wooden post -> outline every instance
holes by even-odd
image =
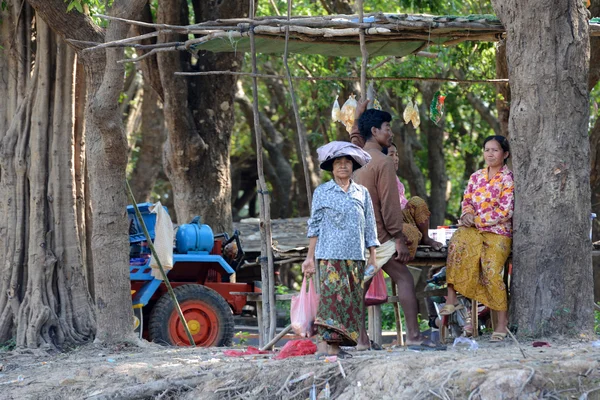
[[[394,301],[393,304],[396,323],[397,344],[404,347],[403,326],[400,311],[399,305],[397,301]],[[391,284],[392,290],[392,296],[397,298],[397,287],[396,283],[392,280]]]
[[[381,309],[381,305],[376,305],[368,307],[368,329],[370,338],[376,343],[380,345],[382,344],[382,330]]]
[[[258,106],[258,96],[257,77],[253,76],[252,80],[254,125],[257,153],[257,170],[259,178],[257,182],[260,205],[260,209],[261,255],[260,259],[261,269],[263,304],[262,310],[263,324],[259,327],[260,333],[259,347],[265,344],[275,337],[276,319],[274,291],[274,270],[272,250],[272,240],[270,210],[270,201],[269,194],[264,175],[263,162],[262,131],[260,126]],[[255,39],[252,25],[249,31],[251,48],[252,64],[252,69],[253,75],[257,73]],[[250,1],[250,18],[254,19],[254,1]]]
[[[365,32],[364,28],[359,29],[359,35],[361,54],[362,59],[361,66],[361,78],[360,76],[361,94],[362,100],[366,100],[367,96],[366,85],[366,74],[368,63],[368,52],[366,47]],[[363,0],[357,0],[357,5],[359,17],[359,23],[362,24],[363,22],[363,16],[364,12],[363,7]]]
[[[478,337],[479,335],[478,328],[479,324],[478,317],[478,304],[479,304],[477,300],[472,300],[471,305],[471,320],[472,332],[472,337]]]

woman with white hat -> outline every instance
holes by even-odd
[[[321,169],[332,172],[333,179],[317,187],[314,193],[311,214],[308,225],[309,248],[307,258],[302,264],[303,272],[310,276],[316,272],[315,257],[320,271],[320,301],[315,322],[318,340],[318,357],[327,354],[343,358],[350,355],[341,350],[339,346],[356,346],[359,340],[369,342],[364,331],[363,302],[363,280],[366,262],[374,265],[376,261],[376,254],[375,250],[378,245],[374,212],[369,192],[365,187],[355,183],[351,178],[353,171],[363,166],[369,162],[371,156],[359,147],[347,142],[332,142],[317,149]],[[370,254],[365,261],[365,249]]]

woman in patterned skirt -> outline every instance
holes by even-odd
[[[363,282],[365,267],[365,248],[369,254],[367,263],[375,265],[376,256],[375,249],[378,245],[375,219],[372,202],[368,190],[363,186],[356,184],[351,178],[353,171],[365,165],[370,159],[369,154],[353,144],[345,142],[332,142],[318,149],[321,170],[332,171],[333,179],[317,187],[314,193],[311,214],[308,225],[309,248],[307,258],[302,264],[303,272],[309,276],[316,272],[315,259],[317,259],[320,273],[320,301],[315,322],[317,333],[318,356],[329,354],[344,358],[349,354],[341,350],[339,346],[356,346],[359,340],[369,342],[364,329],[363,306]]]
[[[456,309],[456,292],[484,304],[498,313],[498,325],[492,335],[491,341],[498,342],[504,340],[507,334],[507,298],[506,289],[502,276],[503,268],[511,250],[512,238],[512,219],[514,204],[514,187],[513,174],[505,164],[509,156],[509,144],[505,137],[496,135],[486,138],[484,142],[484,155],[487,167],[472,174],[464,194],[462,205],[462,215],[459,223],[460,227],[451,239],[448,251],[447,268],[448,298],[447,303],[440,312],[441,315],[451,315]]]

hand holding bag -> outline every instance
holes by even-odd
[[[365,296],[365,302],[366,306],[371,306],[381,304],[387,302],[387,288],[384,275],[382,270],[380,269],[375,275],[372,279],[371,284]]]
[[[313,282],[313,278],[307,278],[305,274],[302,284],[300,293],[297,295],[292,297],[291,304],[291,312],[290,314],[292,330],[298,335],[302,337],[311,337],[314,333],[314,328],[313,324],[316,318],[317,311],[319,300],[319,296],[316,292]],[[309,282],[308,287],[308,292],[306,289],[308,279]]]

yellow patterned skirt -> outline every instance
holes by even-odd
[[[411,243],[408,247],[412,260],[415,256],[417,247],[422,238],[422,234],[417,226],[428,222],[430,215],[431,214],[425,201],[421,197],[415,196],[410,198],[403,212],[403,233]]]
[[[511,250],[512,238],[489,232],[482,232],[472,227],[461,227],[453,235],[448,248],[447,269],[447,284],[454,284],[454,289],[467,298],[476,300],[494,310],[507,311],[507,295],[502,273],[505,264]]]

